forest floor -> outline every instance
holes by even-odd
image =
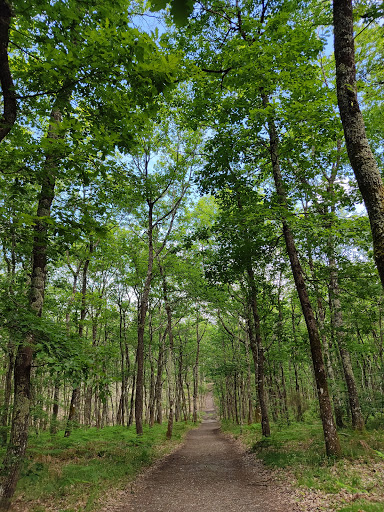
[[[197,429],[192,423],[175,422],[172,441],[165,441],[166,423],[145,428],[144,435],[138,439],[133,428],[115,427],[76,429],[69,438],[63,438],[63,432],[53,437],[47,433],[31,437],[28,456],[12,511],[17,512],[275,512],[384,512],[384,436],[382,427],[372,425],[363,434],[346,429],[340,432],[343,455],[339,460],[325,457],[321,423],[311,416],[310,421],[282,425],[274,424],[272,436],[262,440],[259,424],[239,425],[224,421],[220,424],[217,419],[211,391],[206,396],[205,412],[202,422]]]
[[[129,492],[122,492],[111,501],[105,503],[100,512],[235,512],[294,512],[302,510],[296,503],[297,494],[292,487],[275,479],[272,471],[268,469],[256,457],[247,455],[241,445],[228,436],[220,433],[220,425],[216,418],[213,402],[212,393],[208,393],[204,418],[201,425],[187,434],[185,442],[178,450],[144,473],[137,481]]]

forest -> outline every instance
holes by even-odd
[[[266,465],[301,488],[306,497],[316,492],[318,509],[303,504],[301,510],[384,511],[384,187],[381,175],[384,163],[384,8],[380,0],[172,0],[0,0],[0,452],[0,510],[81,512],[101,510],[98,500],[105,490],[132,480],[139,471],[172,450],[201,422],[207,395],[212,392],[223,432],[242,443]]]

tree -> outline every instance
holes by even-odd
[[[10,505],[10,499],[14,494],[27,444],[30,406],[31,386],[31,369],[35,342],[35,334],[31,330],[19,345],[16,354],[14,376],[14,399],[11,434],[1,473],[1,481],[0,508],[7,510]],[[61,104],[57,103],[53,108],[47,138],[53,142],[53,149],[47,153],[43,179],[36,213],[37,221],[33,230],[34,235],[32,251],[32,271],[28,305],[31,314],[41,318],[43,307],[47,268],[48,225],[47,220],[50,216],[52,202],[54,197],[56,163],[58,156],[55,143],[60,136],[61,110]]]
[[[16,119],[17,110],[17,106],[15,88],[10,68],[8,55],[9,35],[12,13],[12,8],[10,2],[7,0],[1,0],[0,5],[0,81],[3,97],[3,112],[0,118],[0,143],[10,131]]]
[[[130,171],[134,177],[135,185],[133,193],[139,201],[139,210],[145,204],[147,209],[144,220],[148,255],[146,269],[146,276],[140,296],[140,301],[138,309],[138,338],[136,359],[137,365],[135,409],[136,431],[140,436],[143,431],[143,395],[144,363],[144,336],[149,297],[153,275],[154,262],[160,255],[165,248],[172,231],[179,209],[190,182],[192,170],[195,164],[195,154],[198,137],[190,137],[191,133],[177,132],[177,127],[168,126],[167,134],[167,122],[165,119],[162,126],[153,126],[153,132],[148,134],[147,139],[143,137],[141,150],[133,155]],[[156,156],[157,161],[152,168],[151,159]],[[175,141],[171,140],[171,136],[175,136]]]
[[[204,23],[208,15],[212,17],[210,31],[214,26],[215,36],[214,40],[215,54],[206,46],[198,50],[191,44],[191,55],[209,75],[206,88],[209,93],[209,103],[220,102],[221,108],[218,117],[223,125],[218,124],[212,139],[219,137],[229,123],[235,124],[239,133],[247,133],[251,138],[251,144],[243,136],[230,152],[228,148],[217,153],[219,157],[216,167],[227,170],[239,147],[245,174],[250,172],[248,162],[252,161],[255,168],[253,173],[262,179],[265,167],[265,148],[267,144],[269,155],[268,167],[271,171],[277,196],[276,207],[282,227],[292,271],[308,331],[327,454],[338,455],[340,450],[330,401],[319,333],[289,219],[291,207],[281,170],[280,144],[278,126],[282,121],[278,113],[280,102],[284,102],[285,94],[293,100],[313,90],[307,81],[299,91],[293,77],[297,75],[298,66],[302,69],[301,74],[308,79],[317,75],[311,60],[318,53],[321,47],[312,30],[304,20],[302,12],[296,14],[294,4],[279,2],[272,7],[264,3],[254,6],[245,1],[243,4],[206,6],[196,24],[201,33],[208,33]],[[227,89],[220,95],[217,88],[212,91],[210,84],[218,76]],[[291,128],[288,122],[283,131]],[[265,140],[265,129],[268,133],[268,141]],[[274,49],[271,41],[279,46]]]
[[[20,143],[20,132],[33,132],[31,153],[35,153],[34,168],[25,173],[24,164],[21,168],[24,174],[28,174],[38,190],[36,215],[30,220],[31,256],[31,281],[28,293],[27,313],[29,320],[23,342],[19,344],[16,356],[14,375],[14,402],[11,435],[1,474],[1,508],[7,509],[14,492],[27,443],[31,396],[31,368],[39,334],[36,328],[43,314],[48,257],[53,247],[52,241],[55,231],[64,231],[51,213],[57,186],[77,181],[80,173],[84,185],[87,179],[83,164],[98,161],[114,151],[115,142],[124,139],[124,146],[133,145],[137,130],[129,122],[117,138],[115,133],[110,139],[105,135],[115,124],[121,108],[133,118],[139,111],[155,111],[156,96],[170,81],[171,67],[148,35],[126,25],[127,4],[122,12],[117,4],[110,8],[103,2],[89,0],[78,9],[76,3],[42,3],[28,12],[28,16],[20,19],[16,38],[20,44],[17,52],[19,89],[25,94],[25,114],[1,150],[4,154],[13,142]],[[1,47],[0,78],[3,79],[8,37],[10,12],[4,12],[6,2],[2,2],[0,34],[3,38]],[[121,53],[116,56],[112,48],[97,59],[92,58],[103,48],[107,40],[115,43],[120,39]],[[6,88],[2,82],[5,108],[9,110],[14,90]],[[18,177],[21,171],[14,162],[8,171]],[[156,62],[158,56],[164,66],[150,65],[149,61]],[[121,93],[121,101],[116,102],[110,95]],[[101,164],[94,174],[101,173],[106,169]],[[47,136],[36,142],[43,131],[47,131]],[[133,47],[138,53],[133,60],[131,51]],[[50,108],[49,127],[45,114]],[[98,109],[93,108],[92,101],[98,103]],[[68,224],[76,224],[76,219],[70,219]],[[82,151],[85,147],[91,150],[91,154]],[[93,131],[94,137],[89,137],[89,130]],[[111,109],[103,110],[107,103]],[[100,127],[104,135],[97,132]],[[79,46],[79,38],[84,40]]]
[[[333,0],[334,49],[336,66],[337,90],[338,104],[349,158],[369,216],[373,240],[374,256],[381,281],[384,287],[384,186],[379,168],[369,144],[357,94],[353,11],[352,0]]]

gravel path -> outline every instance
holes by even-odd
[[[166,458],[151,471],[147,472],[138,482],[132,495],[125,497],[124,505],[120,505],[119,511],[124,512],[286,512],[299,511],[294,502],[293,494],[289,489],[273,480],[271,473],[252,457],[245,456],[235,442],[220,433],[219,424],[215,416],[212,394],[210,392],[207,396],[205,417],[200,427],[189,432],[182,447]]]

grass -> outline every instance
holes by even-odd
[[[361,501],[357,501],[353,504],[339,509],[339,512],[383,512],[383,503],[369,503]]]
[[[133,427],[108,427],[101,429],[92,428],[74,430],[69,438],[63,438],[64,433],[60,432],[54,436],[44,433],[30,438],[26,460],[17,489],[16,504],[27,506],[28,512],[42,512],[54,510],[60,512],[91,512],[97,505],[98,500],[106,490],[124,488],[142,469],[173,449],[181,441],[185,433],[195,424],[179,422],[174,424],[174,433],[172,441],[166,441],[165,436],[167,425],[156,425],[152,428],[144,427],[144,435],[138,438]]]
[[[269,467],[280,470],[285,475],[289,474],[299,487],[319,491],[325,495],[340,496],[340,503],[333,509],[345,512],[363,511],[368,512],[384,511],[384,498],[382,490],[382,480],[384,472],[384,429],[374,429],[359,433],[349,429],[338,431],[342,449],[342,457],[338,459],[327,458],[325,452],[322,428],[320,421],[315,420],[311,422],[284,425],[278,424],[272,425],[272,436],[262,439],[260,424],[238,426],[226,421],[222,421],[222,430],[239,439]]]

